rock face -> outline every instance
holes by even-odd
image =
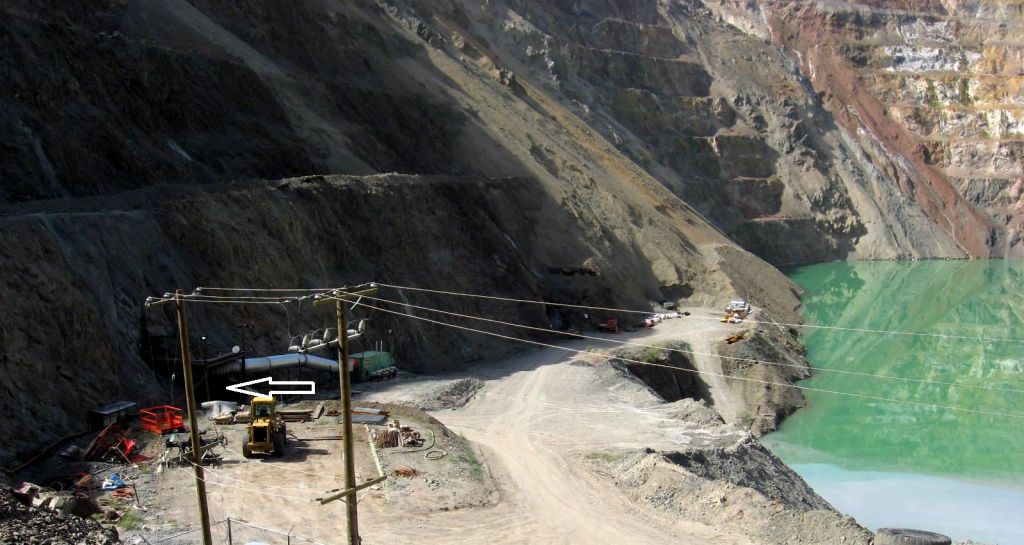
[[[48,439],[84,427],[84,409],[123,399],[167,403],[177,358],[170,309],[142,310],[143,298],[193,286],[332,286],[370,281],[640,309],[651,300],[672,299],[717,307],[734,296],[752,297],[779,321],[794,321],[798,290],[770,265],[848,258],[988,256],[1003,237],[978,203],[1012,203],[1018,186],[987,183],[989,170],[963,170],[996,157],[999,169],[1010,169],[1018,151],[1011,143],[923,142],[889,117],[860,131],[851,122],[875,110],[839,108],[840,98],[821,99],[813,86],[826,84],[791,48],[764,42],[753,22],[741,30],[698,2],[599,0],[574,1],[364,0],[316,3],[108,0],[93,2],[7,0],[0,8],[0,176],[0,365],[2,398],[26,410],[0,424],[0,434],[19,432],[23,442],[0,445],[0,459],[23,458]],[[195,347],[204,334],[215,351],[240,343],[238,325],[246,322],[246,348],[262,354],[284,351],[289,337],[328,326],[330,315],[250,305],[230,309],[208,306],[193,311]],[[390,343],[407,369],[440,371],[513,346],[380,315],[372,335]],[[583,327],[583,313],[459,301],[460,311],[548,327]],[[971,70],[986,58],[943,50],[926,61]],[[880,70],[924,63],[896,49],[884,59],[863,53]],[[390,298],[438,306],[452,305],[449,299],[392,291]],[[793,344],[788,332],[766,330],[775,347]],[[1001,113],[999,135],[1014,131],[1015,117]],[[906,115],[922,127],[940,126],[932,117]],[[965,173],[952,183],[938,167]],[[965,117],[964,128],[990,122]]]
[[[786,50],[739,31],[697,2],[541,2],[526,10],[514,3],[475,7],[442,2],[414,2],[423,19],[481,20],[477,33],[495,62],[502,62],[563,101],[628,156],[743,247],[778,265],[848,258],[959,257],[969,252],[928,215],[928,209],[900,190],[889,165],[876,161],[877,150],[842,130],[801,73],[796,58]]]
[[[709,5],[738,27],[793,52],[799,59],[800,70],[822,96],[825,105],[845,132],[878,154],[872,161],[896,180],[903,193],[913,199],[971,257],[1018,257],[1024,254],[1022,183],[1020,104],[1024,67],[1019,41],[1023,31],[1020,4],[993,0],[972,0],[960,2],[851,2],[836,4],[809,2],[754,3],[712,0]]]

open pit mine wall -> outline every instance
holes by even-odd
[[[713,0],[708,2],[724,19],[743,30],[794,52],[801,68],[845,132],[876,153],[872,161],[888,171],[905,195],[912,197],[941,228],[953,236],[964,253],[973,257],[1019,257],[1024,255],[1024,203],[1024,134],[1021,126],[1024,73],[1024,12],[1019,2],[973,0],[912,2],[888,1],[834,3],[798,2],[740,2]]]
[[[330,0],[316,2],[103,0],[95,2],[7,0],[0,10],[0,301],[0,399],[19,409],[1,422],[0,459],[20,459],[56,436],[83,429],[85,409],[125,398],[146,402],[167,401],[166,362],[150,369],[142,331],[174,338],[170,307],[143,311],[144,297],[193,286],[329,286],[369,281],[638,308],[663,296],[715,308],[736,295],[751,298],[779,321],[796,321],[797,288],[770,265],[859,257],[953,257],[967,254],[876,161],[877,153],[838,127],[789,54],[725,23],[700,3],[621,0],[503,2]],[[191,333],[222,349],[238,342],[237,323],[248,322],[249,348],[262,355],[283,352],[289,336],[333,324],[331,315],[250,305],[228,309],[195,305]],[[468,364],[519,346],[379,314],[368,328],[388,337],[405,368],[433,372]],[[405,294],[410,301],[541,326],[580,325],[576,314]],[[793,389],[776,388],[764,394],[781,415],[803,402]],[[789,352],[797,346],[787,331],[765,329],[765,347]],[[766,365],[757,375],[769,380],[792,380]]]
[[[966,247],[955,238],[955,230],[930,216],[932,204],[902,190],[894,174],[893,157],[879,162],[875,143],[852,137],[838,125],[802,72],[794,54],[726,23],[700,2],[615,1],[453,2],[438,0],[400,3],[396,10],[425,24],[468,58],[486,58],[567,105],[620,151],[699,212],[738,244],[773,264],[782,265],[852,258],[899,258],[960,257],[984,254],[984,248]]]

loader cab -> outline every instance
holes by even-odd
[[[268,419],[274,417],[274,401],[270,398],[254,398],[252,402],[251,415],[253,419]]]

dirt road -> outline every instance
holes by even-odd
[[[467,503],[490,506],[438,511],[422,499],[407,497],[402,508],[388,503],[380,492],[364,495],[359,507],[363,543],[561,543],[646,543],[749,544],[747,538],[699,523],[684,521],[629,499],[610,479],[599,478],[582,466],[591,458],[643,448],[678,449],[684,446],[733,445],[744,435],[738,428],[722,426],[708,428],[674,417],[664,402],[645,387],[620,375],[608,376],[609,367],[571,364],[576,353],[547,347],[457,374],[390,381],[368,386],[356,401],[407,402],[425,398],[446,383],[473,376],[486,385],[462,408],[430,413],[450,428],[477,445],[479,457],[498,489]],[[215,520],[231,517],[283,530],[295,525],[294,533],[329,545],[343,542],[344,506],[339,502],[324,507],[307,499],[317,492],[342,485],[337,427],[318,424],[290,427],[294,436],[286,458],[244,461],[236,451],[226,450],[223,464],[209,471],[211,516]],[[653,329],[608,337],[650,344],[671,340],[687,341],[697,352],[708,352],[712,343],[741,328],[712,321],[682,318],[665,322]],[[194,488],[189,470],[176,469],[172,479],[161,479],[154,506],[158,518],[176,525],[196,522]],[[355,460],[360,481],[377,474],[362,438]],[[618,346],[596,340],[579,340],[558,345],[576,350]],[[720,372],[714,358],[694,356],[692,360],[697,369]],[[724,384],[707,381],[720,405],[731,399]],[[242,428],[227,430],[231,446],[240,445]],[[189,543],[194,534],[174,543]]]
[[[594,369],[567,363],[575,354],[557,349],[536,350],[472,374],[486,381],[486,387],[462,409],[431,413],[448,426],[479,445],[485,460],[500,486],[501,500],[494,508],[433,514],[428,517],[408,517],[371,507],[366,514],[365,537],[367,542],[408,542],[444,535],[445,543],[748,543],[743,537],[726,534],[704,525],[673,520],[631,502],[609,482],[600,481],[578,468],[578,461],[593,453],[616,449],[657,448],[678,448],[682,445],[735,442],[735,434],[717,436],[668,417],[658,406],[660,402],[644,389],[627,384],[602,381]],[[615,336],[619,340],[650,343],[683,339],[702,352],[714,341],[738,328],[711,321],[679,319],[665,322],[652,330]],[[396,386],[365,396],[379,401],[407,398],[416,385]],[[561,345],[580,350],[603,344],[597,341],[575,341]],[[714,358],[697,358],[694,365],[714,371]],[[718,394],[727,396],[722,385],[712,383]]]

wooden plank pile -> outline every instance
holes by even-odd
[[[281,409],[276,411],[283,421],[288,422],[303,422],[312,420],[312,409]]]

